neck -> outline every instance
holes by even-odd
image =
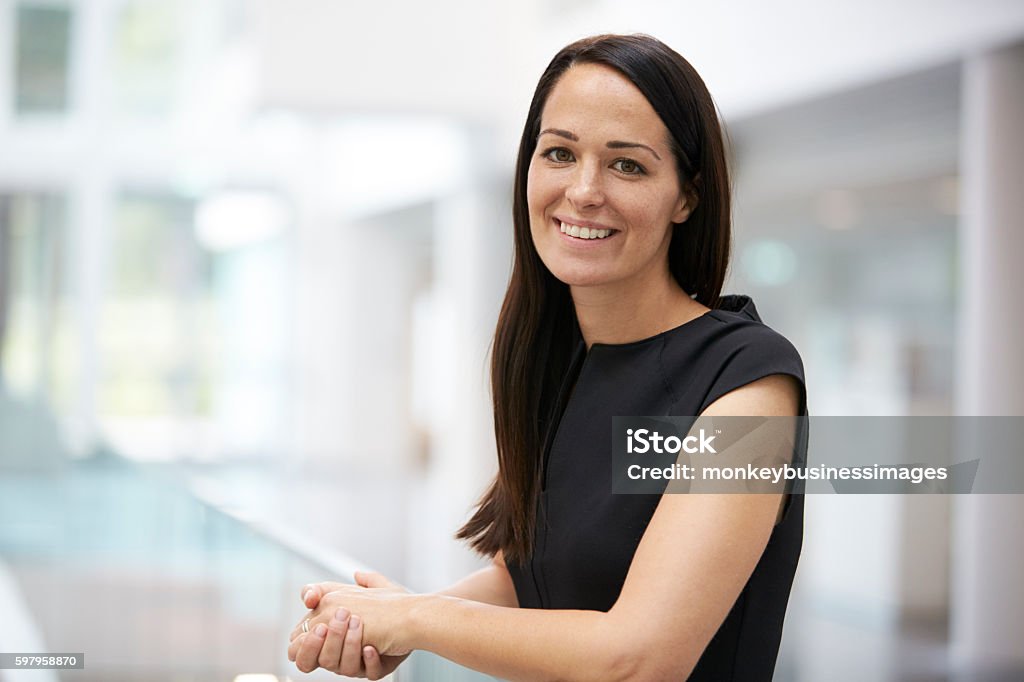
[[[580,329],[588,349],[595,343],[621,344],[648,338],[681,325],[703,314],[708,308],[690,298],[667,271],[652,285],[650,281],[638,282],[629,281],[590,287],[575,286],[570,289]]]

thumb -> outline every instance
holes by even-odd
[[[371,588],[396,587],[397,585],[378,572],[373,572],[355,571],[354,576],[355,582],[362,587]]]

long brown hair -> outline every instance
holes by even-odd
[[[717,307],[728,264],[731,226],[730,191],[723,137],[714,103],[701,77],[685,59],[661,42],[647,35],[599,35],[575,42],[559,51],[540,78],[529,109],[516,162],[513,208],[514,240],[513,269],[492,344],[491,379],[499,470],[469,521],[458,532],[456,538],[468,540],[475,550],[490,557],[501,550],[508,561],[524,562],[532,553],[545,437],[558,420],[556,395],[569,367],[574,347],[580,337],[569,288],[553,276],[540,259],[531,238],[526,189],[528,171],[536,146],[542,113],[549,94],[562,75],[574,64],[587,63],[610,66],[632,82],[646,97],[668,129],[681,185],[697,204],[686,222],[674,226],[669,252],[670,271],[683,290],[708,307]]]

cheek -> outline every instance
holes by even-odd
[[[544,168],[531,164],[527,178],[527,201],[531,214],[540,215],[558,196],[558,187],[551,173]]]
[[[541,202],[539,180],[533,165],[528,171],[526,189],[527,202],[530,214],[533,215],[537,209],[541,207]]]
[[[645,226],[645,238],[658,244],[671,233],[673,219],[677,205],[676,198],[668,199],[675,196],[673,187],[667,186],[648,193],[640,193],[631,197],[629,210],[639,224]]]
[[[664,227],[663,223],[668,220],[652,196],[642,195],[643,196],[630,197],[630,201],[620,204],[621,211],[631,217],[630,222],[642,233],[645,240],[649,239],[654,240],[662,231]]]
[[[531,233],[535,232],[536,215],[540,205],[539,199],[537,196],[537,189],[532,172],[528,175],[526,189],[526,196],[529,224]]]
[[[536,168],[532,163],[528,171],[526,187],[526,195],[530,233],[535,248],[538,248],[537,239],[543,232],[544,212],[548,202],[544,194],[543,172],[538,173]]]

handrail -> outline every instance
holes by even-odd
[[[257,517],[236,506],[230,505],[212,490],[198,482],[188,484],[188,491],[196,500],[212,511],[242,525],[290,552],[306,562],[322,569],[339,582],[353,582],[354,571],[369,571],[373,569],[344,553],[329,547],[289,525],[269,519]]]

